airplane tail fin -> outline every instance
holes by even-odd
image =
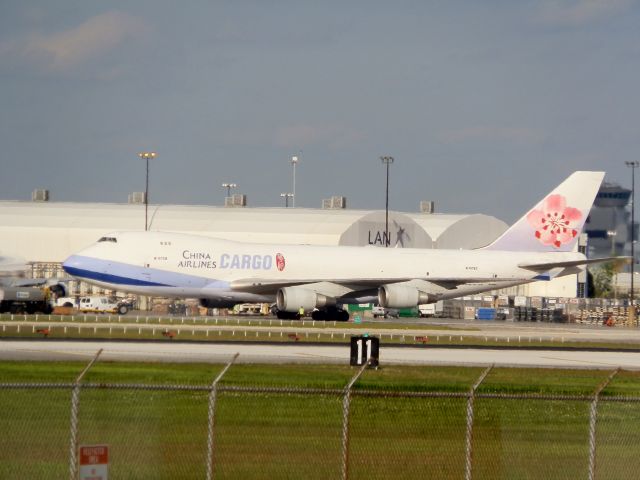
[[[577,171],[572,174],[496,240],[483,249],[490,250],[514,251],[561,252],[572,251],[584,225],[605,174],[604,172]]]

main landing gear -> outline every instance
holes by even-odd
[[[289,312],[277,310],[276,315],[278,319],[287,320],[298,320],[301,318],[299,313],[295,312]]]
[[[333,308],[323,310],[317,310],[312,313],[312,319],[315,320],[348,321],[349,319],[349,313],[343,309]]]
[[[322,321],[349,321],[349,313],[344,310],[336,308],[331,308],[324,310],[316,310],[312,312],[312,319]],[[274,312],[278,319],[289,320],[300,320],[300,314],[296,312],[291,312],[281,311],[276,309]]]

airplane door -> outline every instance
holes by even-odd
[[[142,280],[147,282],[151,282],[151,269],[150,258],[149,256],[145,256],[143,265],[142,274]]]

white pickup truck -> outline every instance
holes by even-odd
[[[103,296],[83,296],[76,300],[74,297],[62,297],[57,299],[56,304],[58,306],[72,307],[77,308],[79,312],[86,313],[116,313],[122,315],[126,314],[128,311],[128,307],[115,299]]]

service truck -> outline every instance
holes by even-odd
[[[378,305],[374,305],[372,308],[372,314],[374,318],[382,317],[385,318],[399,318],[400,315],[399,310],[392,308],[388,308],[382,307]]]
[[[79,312],[86,313],[116,313],[122,315],[126,314],[129,309],[127,305],[112,298],[104,296],[85,296],[76,298],[68,297],[57,298],[57,306],[68,307],[75,307]]]
[[[0,290],[0,313],[10,312],[11,313],[23,313],[32,314],[38,312],[49,314],[52,312],[53,308],[50,301],[50,292],[48,288],[30,287],[2,287]]]
[[[443,301],[439,301],[435,303],[425,304],[418,305],[418,308],[420,317],[439,317],[443,315]]]

